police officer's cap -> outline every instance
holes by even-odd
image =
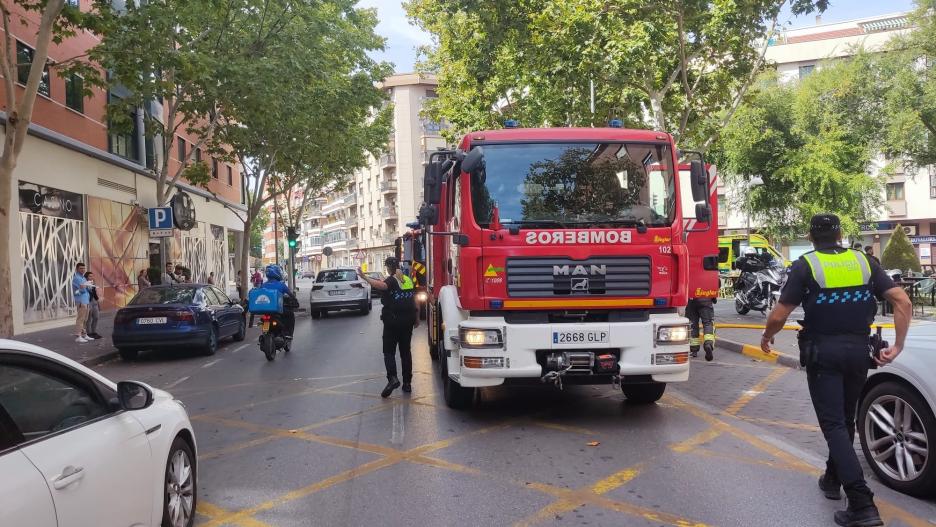
[[[841,226],[839,217],[833,214],[818,214],[811,217],[810,228],[810,232],[831,232],[840,230]]]

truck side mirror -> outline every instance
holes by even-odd
[[[418,217],[419,217],[419,223],[423,226],[434,226],[438,225],[438,208],[435,204],[425,203],[421,205]]]
[[[708,202],[708,177],[702,161],[698,160],[692,160],[690,166],[690,183],[693,201],[698,202]]]
[[[427,203],[435,205],[441,203],[442,181],[442,161],[436,160],[427,164],[424,173],[424,195]]]
[[[471,174],[477,173],[484,169],[484,154],[483,147],[478,146],[472,149],[461,162],[461,170],[466,173]]]
[[[708,203],[697,203],[696,206],[695,214],[697,222],[705,223],[709,223],[711,218],[711,209]]]

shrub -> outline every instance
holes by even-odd
[[[886,269],[898,269],[902,271],[910,271],[921,272],[921,266],[913,246],[903,229],[900,225],[897,225],[892,234],[881,256],[881,260],[882,266]]]

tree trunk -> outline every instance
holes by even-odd
[[[665,113],[662,107],[662,97],[656,93],[650,93],[650,99],[651,109],[654,122],[654,126],[657,131],[663,132],[667,132],[665,118]]]
[[[13,256],[10,245],[11,237],[11,227],[13,222],[11,205],[12,195],[12,179],[15,162],[12,155],[4,155],[0,162],[0,336],[7,338],[12,337],[14,332],[12,286],[11,260]],[[9,123],[6,131],[8,140],[14,134]]]
[[[248,212],[246,218],[243,223],[244,229],[242,238],[241,255],[242,288],[245,298],[249,289],[250,279],[249,269],[250,265],[250,255],[251,233],[253,219]]]

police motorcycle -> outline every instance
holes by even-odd
[[[299,307],[299,302],[292,294],[286,293],[280,288],[267,287],[268,283],[261,287],[250,290],[248,297],[248,309],[252,316],[259,315],[261,332],[258,340],[260,348],[268,361],[273,361],[277,351],[282,350],[286,352],[290,352],[291,337],[286,336],[286,322],[285,317],[292,315],[291,311]]]
[[[787,271],[781,262],[773,258],[769,253],[759,254],[751,252],[744,255],[736,261],[736,266],[741,272],[734,286],[735,308],[737,313],[743,315],[753,310],[765,313],[773,308],[779,299],[780,291],[785,283],[787,276]]]

